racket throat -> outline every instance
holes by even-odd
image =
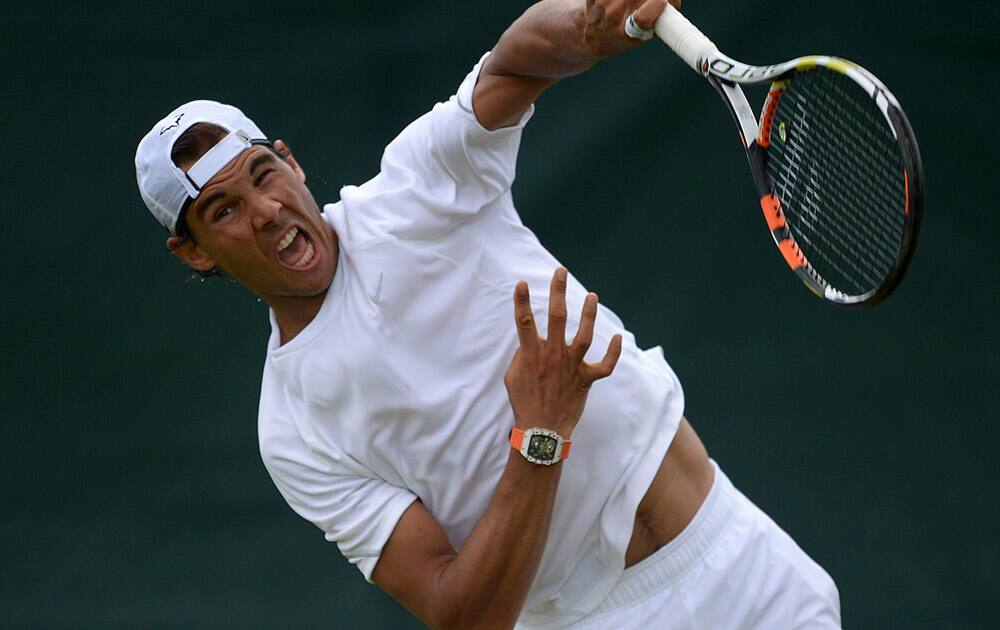
[[[721,96],[737,125],[742,146],[745,150],[756,140],[759,134],[759,129],[756,117],[742,89],[738,84],[710,75],[708,80]]]

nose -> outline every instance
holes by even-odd
[[[259,231],[276,219],[282,206],[280,202],[264,195],[254,195],[248,202],[249,209],[254,229]]]

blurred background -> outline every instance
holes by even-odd
[[[382,148],[406,124],[451,94],[470,67],[530,2],[311,3],[249,1],[237,3],[9,2],[0,30],[3,221],[10,289],[2,303],[0,522],[0,627],[314,627],[407,628],[420,625],[350,566],[320,531],[290,512],[259,462],[255,412],[268,325],[265,305],[230,281],[195,282],[164,248],[165,234],[144,208],[135,187],[133,157],[137,140],[172,107],[197,97],[239,104],[269,135],[289,141],[319,202],[337,201],[339,188],[374,176]],[[643,346],[661,345],[686,387],[688,417],[731,478],[829,571],[839,584],[845,625],[854,628],[995,628],[1000,589],[1000,416],[997,241],[1000,235],[994,107],[1000,94],[991,71],[1000,49],[1000,4],[959,0],[947,6],[893,0],[690,2],[684,11],[734,58],[768,64],[806,53],[836,53],[876,71],[901,100],[919,139],[927,175],[926,214],[916,260],[898,293],[872,311],[840,311],[813,297],[786,268],[767,233],[732,123],[715,93],[658,41],[607,63],[544,94],[522,143],[515,197],[524,220],[560,259],[627,322]]]

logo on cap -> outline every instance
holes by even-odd
[[[173,128],[179,127],[179,123],[180,119],[184,116],[184,113],[180,113],[176,118],[172,124],[164,127],[160,129],[159,134],[161,136],[167,131]]]

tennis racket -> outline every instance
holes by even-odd
[[[883,300],[900,284],[915,249],[924,199],[923,170],[915,136],[897,100],[879,79],[853,62],[830,56],[808,56],[769,66],[746,65],[729,57],[670,4],[653,27],[657,35],[719,92],[736,122],[747,155],[767,225],[783,258],[809,289],[829,302],[845,306],[868,306]],[[754,115],[740,85],[770,84],[759,119]]]

